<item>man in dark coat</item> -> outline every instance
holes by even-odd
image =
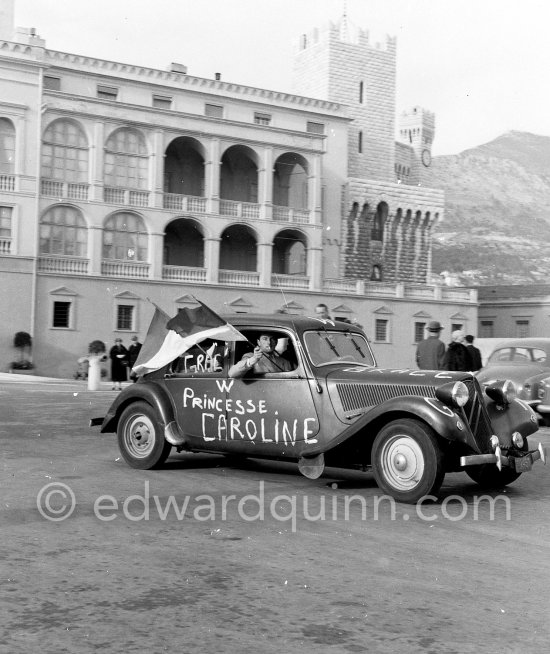
[[[138,357],[140,351],[142,347],[142,345],[139,341],[138,337],[135,335],[130,338],[132,342],[128,350],[128,366],[131,371]],[[130,374],[130,378],[134,383],[137,379],[137,375],[132,372]]]
[[[474,335],[466,335],[465,337],[466,345],[465,345],[468,350],[469,351],[472,363],[472,371],[479,371],[482,367],[482,360],[481,353],[479,349],[473,345],[474,339]]]
[[[451,342],[448,346],[444,360],[444,367],[443,369],[451,371],[463,371],[465,372],[472,371],[472,362],[470,354],[464,344],[464,332],[460,330],[454,330],[451,335]]]
[[[427,338],[419,342],[417,346],[416,357],[416,363],[420,369],[431,370],[439,370],[443,369],[443,361],[445,353],[445,344],[439,339],[440,333],[443,328],[438,321],[430,321],[427,328],[429,334]]]
[[[109,356],[111,360],[111,376],[113,384],[112,390],[122,390],[121,381],[127,381],[127,363],[128,351],[122,342],[122,338],[115,338],[115,345],[110,349]]]

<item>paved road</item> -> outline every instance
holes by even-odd
[[[539,465],[502,493],[493,493],[495,504],[480,500],[481,492],[464,474],[448,474],[439,503],[427,504],[420,510],[382,500],[371,475],[333,471],[314,481],[301,477],[292,465],[252,461],[236,464],[216,456],[175,454],[161,471],[135,471],[120,458],[115,437],[87,427],[89,417],[102,416],[115,394],[110,391],[89,392],[83,383],[0,382],[1,513],[0,652],[9,654],[114,652],[270,653],[402,653],[449,654],[546,652],[550,635],[550,529],[549,525],[550,467]],[[544,444],[550,445],[549,432],[541,433]],[[36,505],[41,491],[41,512]]]

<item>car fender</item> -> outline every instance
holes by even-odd
[[[487,403],[486,407],[491,421],[499,438],[503,439],[502,444],[505,446],[511,444],[511,436],[514,431],[518,431],[524,438],[538,430],[538,418],[536,413],[526,402],[520,399],[516,398],[509,404],[503,407],[492,401]]]
[[[476,451],[479,449],[475,442],[468,424],[454,411],[448,406],[436,398],[431,397],[401,396],[389,400],[369,410],[358,418],[336,438],[329,441],[324,447],[310,448],[302,453],[303,456],[309,457],[332,449],[338,446],[359,432],[369,433],[373,441],[381,426],[399,418],[416,418],[428,424],[435,432],[439,436],[448,441],[458,441],[467,444]],[[376,429],[370,429],[376,425]]]
[[[145,384],[136,383],[126,388],[120,393],[111,406],[102,423],[100,433],[112,432],[116,432],[121,414],[126,407],[132,403],[138,401],[145,401],[156,409],[159,415],[161,421],[165,427],[176,420],[172,404],[167,394],[160,385],[151,383]]]

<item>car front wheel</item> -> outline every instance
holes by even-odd
[[[171,445],[165,440],[161,423],[155,409],[145,402],[136,402],[125,408],[119,421],[117,433],[119,448],[124,459],[131,467],[139,469],[151,469],[162,465],[170,453]]]
[[[444,478],[444,471],[441,452],[434,432],[426,425],[413,419],[402,419],[390,423],[381,430],[374,441],[372,452],[373,471],[378,486],[387,494],[401,502],[414,503],[427,495],[437,493]]]

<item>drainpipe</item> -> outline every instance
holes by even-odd
[[[40,208],[40,188],[41,158],[42,144],[41,140],[42,126],[42,114],[46,107],[43,107],[42,101],[43,95],[43,75],[44,67],[40,65],[39,72],[38,95],[38,100],[37,107],[38,109],[36,133],[36,150],[37,154],[36,167],[36,184],[35,203],[36,227],[35,248],[33,260],[33,270],[32,275],[31,298],[30,331],[33,341],[34,346],[37,297],[37,286],[39,255],[40,231],[40,224],[39,220]],[[33,358],[31,353],[31,360]]]

